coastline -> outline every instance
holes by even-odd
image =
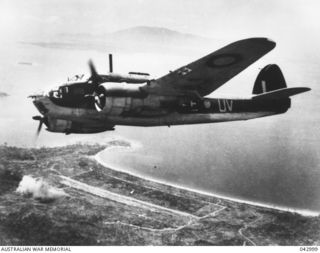
[[[126,146],[128,153],[130,145],[125,141],[115,141],[108,144],[79,144],[56,148],[31,149],[1,146],[0,173],[1,189],[0,228],[3,232],[2,240],[3,244],[12,245],[19,243],[23,245],[155,245],[174,245],[214,245],[218,246],[235,245],[319,245],[320,217],[306,217],[299,214],[251,205],[239,201],[232,201],[217,197],[213,194],[201,194],[191,189],[186,190],[166,184],[151,181],[106,167],[97,161],[97,154],[109,146]],[[25,175],[41,179],[50,187],[63,190],[66,196],[49,196],[48,187],[36,187],[32,183],[24,186],[33,189],[31,197],[16,191]],[[33,192],[44,194],[42,200]]]
[[[125,140],[130,143],[130,146],[109,146],[104,149],[93,156],[93,159],[98,162],[102,166],[112,170],[121,172],[129,175],[160,184],[161,184],[196,193],[211,197],[220,198],[224,200],[233,201],[238,203],[251,205],[259,207],[268,208],[274,210],[287,212],[301,215],[307,217],[316,217],[320,216],[320,212],[310,210],[302,209],[297,209],[286,207],[268,204],[260,202],[253,201],[236,198],[226,196],[214,193],[199,190],[190,188],[176,184],[167,182],[163,180],[153,178],[149,176],[146,176],[140,173],[136,173],[117,167],[110,165],[101,157],[103,152],[107,152],[108,150],[121,148],[134,150],[142,146],[136,143],[136,141],[132,147],[130,140]]]

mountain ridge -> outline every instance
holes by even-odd
[[[95,34],[90,32],[84,33],[61,33],[47,40],[43,41],[39,40],[35,41],[24,41],[20,43],[42,47],[53,48],[75,49],[105,51],[137,53],[140,52],[150,52],[178,54],[194,51],[205,50],[209,50],[214,44],[212,39],[188,33],[183,33],[163,27],[141,26],[137,26],[102,34]]]
[[[150,36],[154,36],[159,35],[169,37],[175,37],[199,39],[210,40],[210,38],[193,34],[191,33],[184,33],[171,29],[165,27],[149,26],[132,26],[134,27],[130,27],[113,31],[114,32],[109,32],[100,34],[87,32],[88,33],[59,33],[60,37],[61,36],[82,37],[89,36],[99,37],[122,36],[130,34],[142,35],[145,36],[149,35]]]

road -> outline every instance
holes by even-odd
[[[240,228],[239,231],[238,231],[241,236],[252,245],[255,246],[257,246],[255,242],[243,234],[243,231],[247,229],[249,227],[253,225],[258,222],[258,221],[262,219],[262,215],[258,214],[258,218],[257,218],[251,222],[249,223],[247,223],[243,226],[245,227]]]
[[[132,206],[134,206],[147,209],[149,210],[160,211],[190,218],[197,219],[198,217],[194,215],[184,212],[168,208],[143,201],[130,197],[115,193],[107,190],[92,186],[89,185],[78,181],[65,176],[60,175],[61,180],[62,178],[61,183],[67,186],[95,195],[100,197],[105,198],[121,203]]]

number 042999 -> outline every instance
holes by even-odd
[[[300,247],[300,251],[305,252],[317,252],[318,251],[318,247],[316,246],[312,246],[308,247]]]

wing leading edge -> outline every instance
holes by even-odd
[[[173,94],[186,94],[195,93],[201,96],[208,95],[238,74],[274,48],[276,43],[266,38],[249,38],[232,43],[206,56],[180,68],[156,80],[155,80],[158,92],[170,93],[171,90]]]

